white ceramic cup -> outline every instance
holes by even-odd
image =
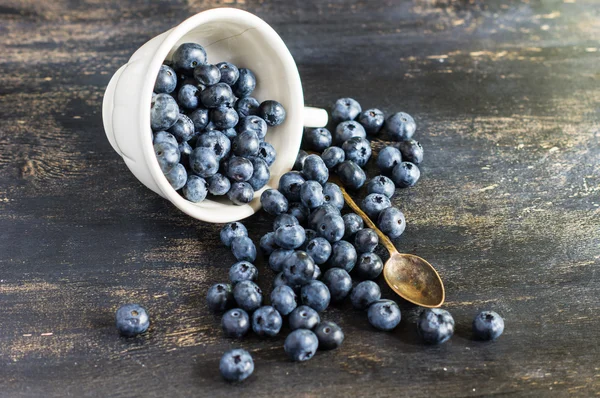
[[[111,79],[103,98],[103,121],[106,134],[114,150],[121,156],[132,173],[146,186],[172,203],[190,216],[207,222],[222,223],[244,219],[260,209],[260,194],[270,186],[277,187],[281,175],[290,170],[294,164],[300,145],[304,127],[321,127],[327,124],[327,112],[322,109],[304,107],[303,91],[297,67],[287,47],[277,33],[264,21],[251,13],[231,8],[217,8],[197,14],[170,30],[148,41],[133,54],[128,63],[120,68]],[[169,58],[177,47],[184,42],[200,43],[207,51],[209,62],[214,63],[228,61],[239,67],[249,67],[257,76],[257,86],[252,95],[260,101],[271,99],[279,101],[286,109],[287,117],[284,123],[276,127],[269,127],[266,140],[273,145],[277,153],[276,160],[270,169],[271,178],[266,187],[256,192],[253,201],[247,205],[235,206],[226,198],[193,203],[183,198],[172,188],[159,168],[153,148],[150,121],[151,97],[158,72],[163,61]]]

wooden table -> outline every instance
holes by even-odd
[[[402,1],[264,1],[246,0],[130,1],[2,0],[0,7],[0,396],[62,397],[67,396],[412,396],[592,396],[600,392],[600,163],[600,8],[595,0],[517,1],[476,1],[424,0]],[[341,96],[355,97],[366,107],[379,107],[387,113],[403,110],[416,116],[418,136],[426,150],[422,181],[412,189],[398,191],[393,202],[405,212],[409,227],[396,244],[400,250],[423,256],[438,267],[447,287],[447,308],[456,319],[456,333],[450,342],[433,348],[420,344],[414,324],[420,309],[400,301],[403,321],[393,333],[376,332],[348,303],[328,309],[323,317],[341,324],[347,337],[343,347],[303,363],[289,363],[281,347],[286,334],[264,341],[252,335],[239,343],[221,337],[219,318],[208,313],[204,300],[208,286],[227,279],[227,268],[235,260],[218,239],[219,226],[195,221],[138,183],[105,139],[101,118],[101,100],[110,77],[141,44],[197,12],[220,5],[240,7],[260,15],[281,34],[299,65],[308,105],[327,106]],[[151,332],[137,339],[121,339],[114,328],[114,310],[125,302],[140,302],[151,311]],[[242,385],[228,385],[219,378],[218,361],[224,350],[241,346],[254,354],[256,373]],[[473,342],[469,329],[474,314],[490,308],[505,316],[506,332],[496,343]],[[255,240],[268,231],[272,220],[262,212],[246,221]],[[262,261],[260,284],[267,289],[273,276]],[[388,288],[383,287],[384,297],[395,298]]]

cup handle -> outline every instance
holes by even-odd
[[[310,107],[304,107],[304,127],[323,127],[327,125],[328,121],[328,114],[326,110],[318,108]]]

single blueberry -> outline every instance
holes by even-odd
[[[281,285],[275,287],[272,291],[270,296],[271,302],[273,306],[281,315],[286,316],[290,314],[297,306],[297,298],[295,293],[293,289],[286,285]]]
[[[258,269],[251,263],[247,261],[239,261],[231,266],[229,272],[229,276],[231,283],[235,285],[237,283],[245,280],[256,281],[258,277]]]
[[[178,104],[183,108],[189,110],[193,110],[197,108],[200,104],[200,91],[195,85],[189,84],[185,84],[178,90],[177,96]]]
[[[232,203],[236,205],[244,205],[250,203],[254,197],[254,191],[250,185],[246,182],[236,182],[232,184],[231,188],[227,194]]]
[[[193,71],[193,75],[197,82],[204,86],[211,86],[218,83],[221,79],[221,75],[220,68],[214,65],[210,64],[203,64],[195,67]]]
[[[303,166],[308,154],[307,152],[303,150],[299,150],[297,157],[293,166],[293,170],[300,171],[302,171]]]
[[[381,292],[379,286],[373,281],[368,280],[359,283],[353,288],[350,295],[350,299],[352,304],[354,308],[361,310],[365,310],[373,303],[377,301],[381,298]]]
[[[220,360],[219,368],[222,376],[225,380],[233,382],[239,382],[248,378],[254,372],[254,363],[252,357],[246,350],[240,349],[235,349],[225,353]]]
[[[398,148],[400,151],[404,160],[412,163],[418,165],[423,161],[423,147],[418,141],[410,139],[412,140],[403,141],[398,144]]]
[[[248,232],[246,227],[242,223],[238,222],[227,223],[221,230],[220,233],[220,237],[221,241],[226,247],[230,247],[233,239],[237,237],[241,237],[248,236]]]
[[[402,212],[398,209],[393,207],[389,207],[381,212],[377,220],[377,225],[382,232],[392,239],[398,238],[404,232],[406,225],[405,218]]]
[[[221,160],[229,156],[231,149],[231,143],[228,137],[221,132],[217,130],[211,130],[199,135],[196,142],[196,148],[202,147],[210,149],[214,154],[217,160]]]
[[[329,258],[331,254],[332,250],[331,244],[325,238],[317,237],[308,242],[306,247],[306,251],[311,257],[316,264],[324,264]]]
[[[339,147],[334,146],[327,148],[322,152],[321,156],[326,166],[329,170],[333,170],[338,165],[345,160],[345,153],[343,149]]]
[[[329,290],[326,285],[322,282],[317,280],[313,280],[308,283],[302,286],[301,291],[301,297],[303,305],[309,306],[318,312],[324,311],[329,305],[331,297]]]
[[[420,178],[420,171],[418,167],[414,164],[409,162],[403,162],[395,166],[392,172],[392,178],[396,186],[400,188],[404,188],[414,186]]]
[[[268,126],[276,126],[281,124],[285,121],[286,115],[285,109],[282,104],[276,101],[272,100],[268,100],[261,103],[258,109],[257,115],[264,119]]]
[[[290,284],[295,285],[302,285],[311,281],[314,273],[315,267],[314,261],[312,259],[305,251],[296,251],[285,259],[283,266],[284,275]]]
[[[309,216],[310,211],[302,203],[297,202],[293,203],[289,203],[288,210],[288,214],[295,217],[298,221],[300,225],[306,225],[306,222]]]
[[[171,144],[167,142],[161,142],[157,144],[154,144],[154,151],[159,165],[163,173],[167,173],[173,169],[179,162],[180,158],[180,154],[178,146]]]
[[[367,139],[359,137],[353,137],[343,143],[342,148],[345,153],[345,159],[353,161],[360,167],[364,167],[367,163],[371,156],[372,151],[371,148],[370,143]]]
[[[180,153],[180,162],[181,164],[189,166],[189,158],[191,154],[193,151],[193,149],[188,142],[183,142],[178,144],[178,148]]]
[[[252,240],[246,236],[234,238],[231,243],[231,249],[234,256],[238,261],[243,261],[254,262],[256,258],[256,248]]]
[[[359,257],[355,267],[353,271],[356,276],[360,279],[365,280],[374,280],[382,273],[384,265],[382,260],[377,254],[373,253],[362,253]]]
[[[273,232],[277,231],[280,227],[287,226],[300,225],[299,221],[295,217],[291,215],[286,213],[282,213],[276,217],[273,223]]]
[[[153,136],[153,144],[157,144],[159,143],[164,142],[177,146],[180,145],[174,135],[168,132],[164,131],[158,131],[160,132],[156,132]]]
[[[275,272],[282,272],[285,264],[287,260],[295,251],[291,250],[277,248],[270,254],[269,259],[269,267]]]
[[[180,142],[189,141],[195,133],[193,121],[187,116],[183,114],[179,114],[178,120],[176,121],[174,125],[169,128],[168,131],[170,133]]]
[[[342,191],[338,185],[334,183],[327,182],[323,188],[324,203],[329,204],[341,210],[343,209],[345,202]]]
[[[317,311],[310,307],[303,305],[297,307],[290,313],[289,318],[289,325],[291,330],[304,329],[312,329],[321,322],[320,317]]]
[[[274,238],[274,232],[269,232],[264,235],[260,238],[259,245],[264,255],[269,256],[276,250],[278,249],[278,247],[275,243]]]
[[[327,148],[331,146],[332,142],[332,137],[331,133],[328,129],[324,128],[316,128],[310,129],[304,134],[304,142],[307,148],[319,152],[323,152]]]
[[[324,203],[323,186],[319,182],[315,181],[306,181],[301,187],[300,194],[300,198],[303,205],[309,209],[313,209],[320,206]]]
[[[302,170],[302,174],[305,180],[313,180],[319,182],[322,186],[326,183],[329,177],[329,171],[320,157],[320,156],[312,154],[306,157]]]
[[[229,190],[230,190],[231,186],[230,180],[222,174],[218,173],[208,179],[208,192],[213,195],[218,196],[226,195]]]
[[[252,316],[252,327],[254,332],[259,336],[274,336],[278,334],[282,326],[282,318],[279,312],[273,306],[264,306],[257,309]]]
[[[177,77],[175,71],[170,67],[166,65],[161,65],[154,87],[154,92],[158,94],[163,93],[172,93],[175,89],[177,85]]]
[[[299,171],[291,171],[286,173],[281,176],[279,181],[278,190],[291,202],[300,202],[300,197],[301,185],[304,184],[305,180]]]
[[[254,171],[254,167],[252,163],[249,159],[242,157],[234,156],[229,159],[227,167],[227,177],[236,182],[240,182],[247,181],[251,178]]]
[[[323,281],[328,288],[330,292],[331,297],[331,301],[335,302],[339,302],[343,300],[349,294],[352,289],[352,279],[346,270],[339,268],[331,268],[326,271],[323,277]]]
[[[374,135],[379,133],[384,123],[385,119],[383,112],[378,109],[374,108],[363,111],[358,115],[358,121],[364,128],[367,134]]]
[[[285,225],[278,228],[275,232],[275,243],[279,246],[284,249],[294,249],[299,247],[304,242],[305,238],[305,232],[303,227],[299,225]]]
[[[254,190],[257,191],[265,186],[269,182],[270,178],[270,173],[269,168],[265,161],[257,157],[251,157],[250,160],[253,166],[253,173],[250,179],[247,181]]]
[[[265,161],[265,162],[269,167],[275,162],[276,156],[276,152],[273,146],[270,144],[266,142],[262,141],[259,146],[259,148],[258,152],[256,156],[260,158]]]
[[[213,176],[218,172],[219,166],[219,161],[215,154],[213,150],[203,147],[196,147],[190,156],[190,167],[194,173],[204,178],[207,178]]]
[[[202,46],[196,43],[182,43],[173,54],[172,59],[173,67],[177,72],[181,72],[190,75],[192,74],[194,69],[198,66],[206,63],[207,59],[206,52]]]
[[[325,321],[320,323],[315,327],[314,332],[317,337],[319,341],[319,350],[330,350],[338,348],[343,343],[344,339],[344,334],[342,330],[338,325],[333,322],[329,321]]]
[[[362,138],[366,138],[366,133],[363,127],[358,122],[354,121],[346,121],[338,124],[333,134],[333,143],[336,145],[342,145],[346,141],[354,137]]]
[[[241,98],[249,96],[254,90],[256,86],[256,78],[254,74],[250,69],[244,68],[239,68],[239,76],[237,81],[232,87],[234,93],[237,97]]]
[[[231,86],[235,84],[239,77],[239,71],[237,67],[233,64],[228,62],[221,62],[216,64],[216,66],[220,72],[220,81],[227,84]]]
[[[214,313],[221,313],[232,307],[234,303],[234,297],[232,293],[232,287],[228,284],[219,283],[211,286],[208,290],[206,299],[209,310]]]
[[[425,343],[432,344],[440,344],[445,342],[451,338],[454,332],[455,321],[448,311],[440,309],[426,309],[420,314],[417,325],[417,331]]]
[[[387,146],[382,149],[379,153],[377,159],[377,165],[382,173],[387,174],[391,174],[394,167],[402,162],[402,156],[400,151],[396,148],[391,146]]]
[[[239,99],[236,103],[234,107],[238,113],[241,120],[242,119],[252,115],[256,115],[258,111],[258,108],[260,104],[255,98],[251,97],[245,97]]]
[[[374,193],[383,195],[389,198],[391,198],[395,192],[395,185],[391,179],[383,175],[379,175],[371,179],[367,185],[367,193],[372,194]]]
[[[149,326],[149,317],[146,310],[138,304],[126,304],[119,308],[116,313],[116,326],[122,336],[131,337],[145,332]]]
[[[238,135],[248,131],[255,133],[259,140],[264,140],[267,132],[267,124],[261,117],[257,116],[248,116],[241,120],[237,126]]]
[[[358,256],[356,250],[353,245],[346,241],[341,240],[332,244],[332,253],[327,263],[329,267],[335,267],[345,269],[348,273],[353,269],[356,263]]]
[[[254,282],[246,280],[241,282],[237,283],[233,289],[233,296],[236,302],[240,308],[251,313],[261,306],[262,302],[262,291]]]
[[[369,217],[373,220],[377,219],[381,211],[392,206],[390,200],[387,196],[380,194],[374,193],[366,196],[361,203],[361,207]]]
[[[325,216],[329,214],[336,215],[341,215],[340,210],[332,205],[330,204],[325,204],[312,211],[308,217],[308,224],[309,228],[313,229],[318,231],[318,226]]]
[[[493,311],[481,311],[474,319],[472,325],[473,333],[476,338],[480,340],[493,340],[498,338],[504,331],[504,320],[500,315]]]
[[[377,329],[384,331],[391,331],[401,322],[401,313],[397,303],[391,300],[379,300],[368,307],[368,320],[371,325]]]
[[[192,121],[194,125],[195,132],[200,132],[205,129],[209,122],[209,114],[207,109],[203,108],[199,108],[192,111],[189,115],[189,117]]]
[[[221,107],[210,109],[210,119],[214,124],[217,128],[222,130],[231,128],[235,127],[238,123],[239,117],[237,113],[233,108],[225,106]]]
[[[364,223],[361,217],[355,213],[346,213],[343,217],[345,227],[345,231],[343,239],[350,241],[358,231],[364,227]]]
[[[177,120],[179,116],[179,107],[173,97],[168,94],[158,94],[152,98],[151,105],[151,129],[154,131],[160,131],[169,129]]]
[[[416,129],[416,124],[413,118],[408,114],[403,112],[399,112],[387,118],[384,124],[384,128],[387,134],[391,140],[398,141],[410,140],[412,137]]]
[[[322,272],[319,266],[315,264],[315,271],[314,271],[312,279],[315,280],[319,279],[322,273]]]
[[[199,203],[205,199],[208,193],[207,184],[205,180],[201,177],[194,175],[189,175],[186,183],[182,191],[184,197],[188,200],[195,203]]]
[[[238,136],[233,140],[232,147],[233,153],[238,156],[245,156],[243,157],[255,156],[258,154],[260,143],[258,136],[253,132],[247,130],[237,135]]]
[[[342,217],[337,214],[325,214],[322,218],[317,224],[316,229],[317,233],[322,237],[326,239],[331,243],[339,241],[343,237],[345,230],[344,222]]]
[[[227,337],[236,338],[240,338],[247,334],[250,327],[250,321],[247,312],[242,309],[238,308],[234,308],[226,312],[223,316],[221,322],[222,328],[224,333]]]
[[[187,181],[187,173],[185,168],[180,162],[168,172],[165,176],[167,180],[174,190],[178,190],[184,187]]]
[[[206,88],[200,94],[200,98],[203,105],[207,108],[216,108],[224,106],[232,106],[234,101],[234,96],[231,89],[227,84],[223,83],[218,83],[214,85]]]
[[[354,120],[358,116],[362,109],[359,103],[355,100],[351,98],[339,98],[335,103],[332,109],[331,117],[334,123],[341,123],[339,122]]]
[[[267,213],[276,216],[280,214],[288,212],[288,202],[287,198],[276,189],[267,189],[261,194],[260,201],[263,208]]]
[[[376,232],[370,228],[365,228],[358,231],[355,236],[354,243],[357,253],[369,253],[373,252],[379,243],[379,239]]]
[[[297,329],[290,333],[287,337],[284,343],[284,349],[292,361],[306,361],[312,358],[318,349],[318,338],[312,331],[305,329]]]
[[[347,160],[338,165],[336,169],[336,173],[345,187],[354,190],[361,188],[364,184],[366,180],[366,175],[363,169],[354,162]]]

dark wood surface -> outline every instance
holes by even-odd
[[[114,396],[119,397],[240,396],[593,396],[600,392],[600,145],[600,8],[596,0],[462,1],[438,0],[391,1],[190,0],[186,1],[1,0],[0,7],[0,396]],[[195,221],[138,183],[105,139],[101,119],[101,98],[110,77],[141,44],[197,12],[223,4],[244,8],[262,17],[281,34],[299,65],[308,105],[327,106],[340,96],[353,96],[366,107],[379,107],[388,113],[403,110],[416,116],[418,135],[426,150],[422,179],[416,187],[398,192],[393,202],[405,212],[409,227],[396,244],[401,251],[416,253],[437,266],[447,286],[447,309],[453,313],[458,328],[451,342],[438,347],[424,347],[416,336],[415,321],[419,309],[400,301],[404,320],[393,333],[374,332],[363,315],[346,304],[330,308],[323,317],[341,324],[347,336],[343,347],[300,364],[287,361],[282,346],[285,334],[265,341],[252,336],[238,343],[221,337],[219,318],[209,314],[203,301],[209,285],[227,279],[227,268],[235,259],[218,241],[219,226]],[[113,319],[115,308],[126,302],[140,302],[149,309],[153,322],[148,335],[126,340],[117,336]],[[256,361],[255,374],[242,385],[228,385],[219,378],[218,361],[224,350],[239,346],[250,350]],[[496,343],[481,343],[470,339],[471,318],[482,309],[494,309],[505,317],[506,331]],[[254,240],[269,230],[271,219],[261,212],[246,221]],[[273,274],[261,262],[261,286],[268,289]],[[388,287],[383,287],[384,296],[394,298]]]

